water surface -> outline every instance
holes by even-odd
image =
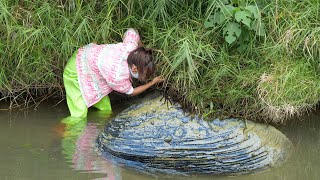
[[[127,104],[120,104],[113,107],[114,111],[112,116],[109,117],[104,114],[91,110],[87,120],[63,126],[60,121],[68,115],[68,110],[64,102],[55,107],[53,103],[46,102],[41,104],[36,110],[31,108],[27,110],[0,111],[0,130],[1,134],[0,167],[0,180],[36,179],[64,179],[68,180],[77,179],[77,180],[84,179],[137,180],[160,179],[195,179],[204,180],[219,179],[223,180],[236,179],[253,179],[257,180],[268,179],[298,180],[303,179],[319,179],[320,175],[320,111],[311,114],[286,125],[278,128],[293,142],[294,146],[291,156],[281,167],[271,168],[261,172],[233,177],[206,175],[178,176],[159,174],[145,174],[128,168],[113,164],[109,161],[100,157],[93,151],[93,147],[95,139],[106,122],[129,105]]]

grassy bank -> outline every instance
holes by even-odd
[[[141,1],[118,0],[106,1],[83,0],[57,1],[30,1],[0,0],[0,89],[2,100],[34,99],[40,95],[58,92],[63,97],[62,72],[68,58],[74,50],[90,42],[103,43],[113,43],[121,40],[121,36],[128,27],[134,27],[139,30],[144,44],[158,50],[158,72],[167,77],[166,88],[176,99],[208,117],[241,117],[251,119],[276,122],[284,122],[291,117],[303,113],[312,108],[319,102],[320,96],[319,64],[320,58],[320,18],[319,14],[320,4],[317,0],[297,1],[293,0],[283,1],[274,0],[252,1],[211,1],[207,0],[193,1],[184,0],[178,1],[159,0]],[[219,20],[210,21],[219,13]],[[234,26],[228,29],[228,23]],[[205,22],[211,22],[210,26]]]

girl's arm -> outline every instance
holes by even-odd
[[[165,79],[160,76],[156,77],[153,80],[146,84],[139,86],[135,88],[134,89],[132,94],[129,95],[131,96],[135,96],[143,92],[152,86],[156,84],[165,81],[163,80]]]

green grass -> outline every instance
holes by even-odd
[[[248,45],[243,52],[239,53],[235,45],[228,45],[224,40],[221,26],[216,26],[208,29],[204,28],[204,23],[207,19],[221,4],[224,0],[214,1],[204,0],[196,1],[180,0],[182,1],[164,0],[136,1],[122,0],[102,1],[94,0],[46,1],[34,0],[25,1],[7,0],[0,0],[0,88],[1,100],[10,100],[12,104],[22,101],[26,104],[33,101],[38,97],[56,92],[63,96],[63,91],[62,73],[67,60],[74,50],[86,44],[93,42],[101,44],[121,41],[121,36],[128,27],[133,27],[139,30],[144,44],[157,50],[158,74],[166,75],[167,81],[165,85],[170,95],[197,112],[202,114],[209,119],[217,117],[238,117],[267,122],[284,123],[293,116],[299,115],[315,107],[320,98],[319,84],[320,34],[320,18],[319,14],[320,2],[316,0],[294,1],[272,1],[268,0],[258,1],[241,1],[248,4],[257,4],[261,12],[262,20],[266,26],[266,37],[253,36],[249,37]]]

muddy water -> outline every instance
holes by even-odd
[[[292,154],[288,160],[283,166],[266,170],[261,172],[233,177],[206,175],[183,176],[144,174],[115,164],[96,155],[92,148],[95,138],[106,122],[129,105],[119,105],[114,107],[114,114],[108,117],[91,109],[87,120],[63,126],[60,121],[68,115],[68,110],[64,102],[54,108],[52,103],[43,103],[37,109],[6,111],[0,109],[0,147],[0,180],[19,179],[58,179],[75,180],[84,179],[137,180],[160,179],[193,179],[208,180],[214,179],[266,179],[274,179],[293,180],[308,179],[315,180],[320,178],[320,111],[313,113],[285,126],[278,128],[293,142],[294,146]]]

